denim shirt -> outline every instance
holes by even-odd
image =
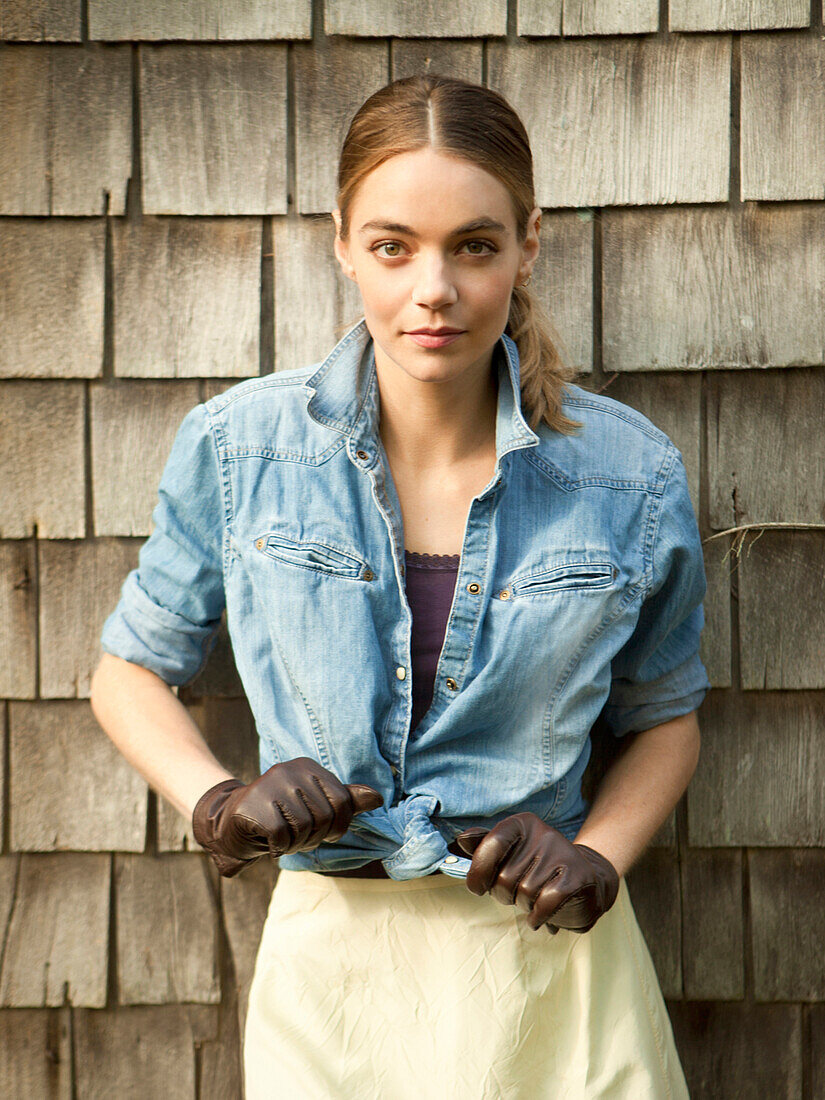
[[[505,333],[495,345],[493,368],[498,377],[495,474],[469,506],[456,585],[429,708],[411,733],[411,614],[405,593],[402,512],[378,429],[380,407],[372,339],[362,319],[320,363],[244,381],[190,410],[180,425],[160,483],[152,530],[102,632],[102,650],[147,668],[173,686],[193,679],[209,652],[224,609],[237,667],[259,732],[260,769],[301,756],[313,757],[345,783],[367,783],[383,794],[384,806],[355,815],[341,840],[280,857],[280,866],[295,870],[346,870],[379,858],[391,879],[404,880],[437,871],[464,876],[470,861],[449,853],[446,845],[470,825],[490,828],[512,812],[531,811],[573,840],[588,811],[580,783],[590,752],[590,731],[600,712],[616,736],[649,728],[697,709],[711,685],[698,654],[706,581],[700,540],[681,455],[667,436],[640,413],[609,397],[567,384],[563,411],[584,425],[571,435],[528,425],[521,409],[518,348]]]

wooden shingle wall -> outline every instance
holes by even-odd
[[[704,751],[688,793],[628,881],[666,996],[693,1096],[720,1099],[825,1096],[825,121],[825,32],[819,0],[395,0],[254,0],[185,4],[180,0],[1,0],[0,5],[0,590],[0,809],[0,1092],[13,1097],[173,1096],[186,1100],[240,1096],[244,999],[277,869],[261,862],[234,880],[220,880],[183,819],[132,772],[97,726],[87,701],[101,627],[149,529],[155,490],[173,434],[187,409],[242,378],[317,361],[359,309],[353,286],[338,273],[331,252],[336,153],[354,108],[386,80],[429,68],[488,83],[510,98],[528,126],[534,151],[544,250],[531,286],[551,313],[583,384],[639,408],[670,435],[684,455],[705,548],[708,584],[702,654],[714,685],[700,713]],[[206,669],[180,694],[222,761],[247,780],[256,774],[256,733],[222,634]]]

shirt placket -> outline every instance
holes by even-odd
[[[431,710],[437,711],[447,706],[461,689],[471,658],[489,582],[486,572],[489,559],[488,547],[498,490],[503,479],[498,461],[491,481],[471,503],[465,528],[456,583],[436,672]],[[381,442],[371,440],[352,444],[351,458],[371,479],[373,498],[387,529],[391,544],[397,592],[403,615],[392,634],[390,642],[397,683],[394,704],[384,730],[382,750],[396,779],[397,794],[404,795],[405,758],[412,709],[411,664],[411,640],[412,616],[405,590],[403,533],[400,504]]]

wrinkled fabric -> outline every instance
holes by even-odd
[[[410,795],[395,806],[381,807],[357,815],[350,823],[350,833],[368,838],[389,877],[398,881],[427,875],[436,870],[453,877],[465,877],[470,865],[470,860],[450,854],[447,842],[431,821],[438,802],[433,796]]]
[[[286,1097],[304,1100],[599,1100],[687,1100],[688,1094],[664,1001],[623,878],[615,904],[588,933],[532,931],[522,910],[471,893],[462,882],[439,875],[400,883],[385,879],[343,879],[281,869],[270,905],[250,990],[244,1042],[246,1100]]]
[[[358,814],[358,824],[338,841],[281,857],[289,870],[349,870],[379,858],[397,881],[427,874],[436,866],[450,876],[467,870],[445,851],[459,833],[473,826],[489,828],[512,813],[533,812],[573,841],[589,810],[580,787],[591,749],[590,731],[601,713],[616,736],[649,728],[698,708],[711,684],[698,654],[706,586],[702,547],[681,455],[669,438],[640,413],[605,395],[565,386],[563,411],[583,426],[566,436],[541,423],[533,431],[521,410],[518,346],[503,333],[491,361],[497,385],[496,462],[490,481],[470,503],[455,586],[429,706],[412,734],[411,610],[406,595],[402,510],[380,434],[380,404],[373,342],[363,320],[345,335],[323,362],[241,382],[192,409],[181,423],[161,480],[153,528],[102,632],[103,650],[150,669],[169,684],[188,684],[206,659],[224,611],[237,667],[258,732],[260,770],[304,755],[318,761],[344,784],[363,783],[382,793],[383,809]]]

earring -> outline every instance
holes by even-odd
[[[527,286],[530,282],[532,277],[531,273],[526,280],[526,281],[521,284],[520,283],[520,287],[527,287]]]

